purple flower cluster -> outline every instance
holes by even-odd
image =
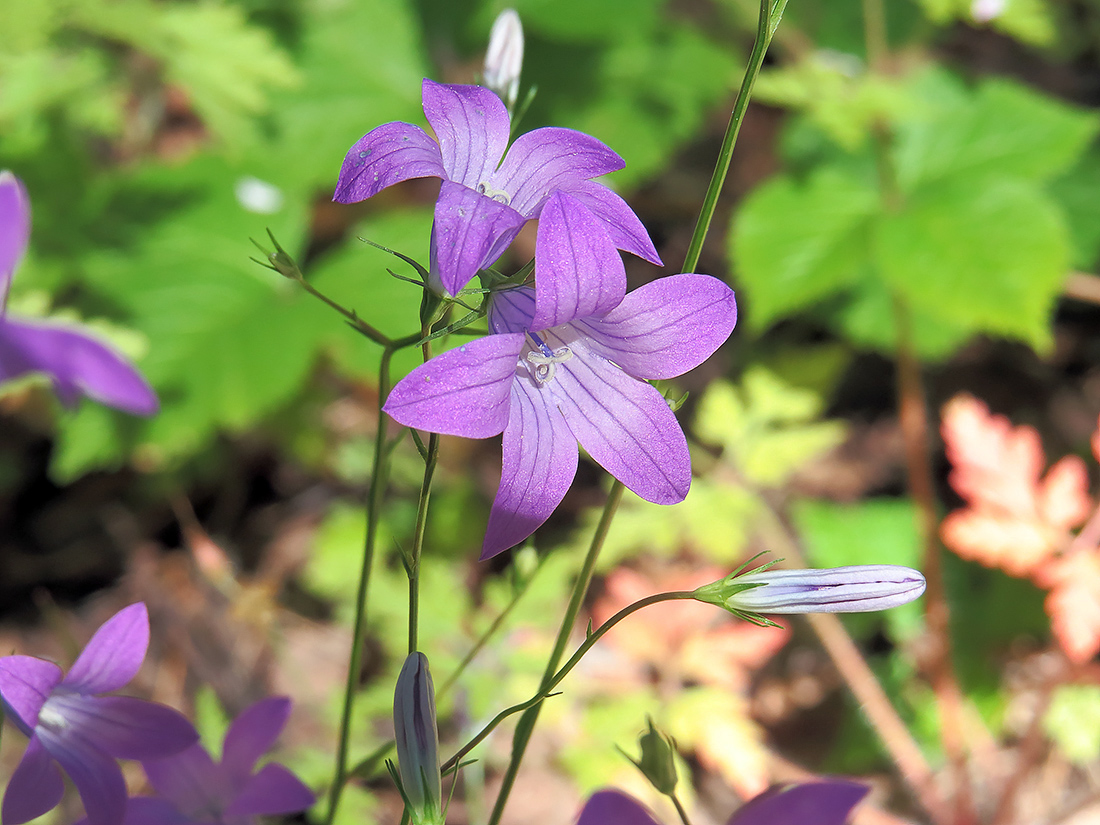
[[[738,317],[733,292],[723,282],[705,275],[681,274],[659,279],[628,294],[620,248],[655,263],[660,262],[646,229],[622,199],[592,178],[623,167],[622,159],[596,139],[568,129],[542,128],[520,136],[505,153],[511,125],[506,107],[495,94],[480,87],[443,85],[424,80],[422,105],[435,139],[414,125],[390,122],[371,131],[353,146],[345,159],[334,199],[345,202],[362,200],[401,180],[434,175],[443,179],[433,225],[430,258],[430,286],[453,295],[500,256],[527,220],[538,218],[534,286],[501,287],[489,297],[489,336],[447,351],[412,372],[393,389],[384,408],[400,424],[438,433],[483,439],[503,432],[503,471],[481,554],[486,559],[522,541],[546,520],[566,494],[578,467],[578,446],[642,498],[665,505],[684,500],[691,482],[690,459],[684,434],[664,397],[648,381],[675,377],[701,364],[728,338]]]
[[[313,796],[286,768],[270,763],[253,775],[255,762],[275,741],[289,711],[288,699],[266,699],[241,714],[227,734],[222,764],[216,767],[198,742],[198,734],[188,720],[172,708],[134,698],[100,695],[122,688],[138,673],[150,641],[146,605],[139,603],[120,610],[95,633],[66,676],[53,662],[22,655],[0,657],[0,703],[6,716],[31,740],[8,784],[2,803],[2,825],[19,825],[50,811],[60,802],[64,789],[61,770],[68,774],[84,803],[87,825],[245,825],[255,815],[301,811],[313,803]],[[127,798],[127,788],[116,759],[139,759],[160,798]]]
[[[8,171],[0,171],[0,383],[27,373],[44,373],[50,377],[57,395],[65,405],[72,406],[82,395],[136,415],[153,415],[158,409],[157,398],[142,376],[116,352],[79,327],[63,323],[12,319],[6,312],[7,297],[13,275],[27,248],[30,232],[30,209],[27,194],[21,182]]]
[[[842,780],[825,781],[774,787],[748,801],[731,816],[726,825],[843,825],[848,819],[849,813],[868,792],[867,786]],[[660,825],[650,812],[634,799],[616,790],[609,789],[597,792],[590,797],[580,815],[577,825]]]

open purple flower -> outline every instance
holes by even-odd
[[[616,308],[601,316],[555,311],[556,325],[542,329],[532,324],[536,301],[531,288],[495,292],[490,317],[491,334],[444,353],[413,371],[393,388],[384,408],[398,423],[429,431],[480,439],[504,432],[502,478],[489,520],[481,558],[488,558],[522,541],[547,519],[565,495],[578,467],[578,441],[593,459],[640,496],[655,503],[670,504],[684,500],[690,485],[690,458],[683,431],[664,398],[647,380],[673,378],[702,363],[730,334],[737,318],[733,291],[720,281],[707,275],[679,274],[654,281],[628,294]],[[564,301],[571,306],[587,306],[586,300]]]
[[[342,166],[333,200],[346,203],[364,200],[393,184],[413,178],[436,177],[444,179],[436,206],[431,240],[430,269],[434,287],[454,296],[479,270],[492,264],[507,248],[527,220],[539,218],[549,196],[556,191],[568,193],[577,206],[598,220],[613,245],[659,265],[660,259],[639,219],[617,194],[590,179],[623,168],[624,162],[616,153],[595,138],[570,129],[547,126],[522,135],[508,148],[510,120],[506,106],[494,92],[477,86],[439,84],[425,78],[422,87],[423,111],[435,134],[435,140],[418,126],[394,121],[373,129],[351,147]]]
[[[726,825],[843,825],[847,820],[849,813],[868,791],[867,787],[860,784],[841,780],[826,781],[774,787],[750,800],[735,812]],[[618,791],[609,789],[592,794],[581,813],[577,825],[661,825],[648,810],[631,797]]]
[[[79,327],[58,322],[14,320],[6,312],[6,301],[13,274],[27,247],[30,229],[29,199],[21,182],[9,171],[0,171],[0,383],[27,373],[40,372],[49,375],[58,396],[65,405],[73,406],[81,395],[137,415],[152,415],[158,408],[157,398],[142,376],[119,354]]]
[[[126,785],[115,758],[140,759],[168,756],[190,746],[198,737],[192,725],[174,709],[134,698],[96,695],[121,688],[134,677],[142,664],[150,638],[146,606],[140,602],[123,609],[98,629],[64,679],[60,667],[46,660],[17,655],[0,658],[0,695],[5,713],[31,740],[5,791],[2,808],[2,825],[19,825],[49,811],[60,802],[64,787],[58,764],[70,776],[81,797],[91,825],[120,825],[126,806]]]
[[[293,773],[278,763],[267,763],[257,772],[256,763],[273,745],[284,727],[291,708],[291,701],[284,697],[270,697],[253,704],[236,718],[226,733],[220,762],[215,762],[201,744],[195,744],[175,756],[143,762],[148,777],[158,797],[132,797],[127,804],[124,825],[252,825],[258,816],[287,814],[305,810],[315,802],[314,795]]]

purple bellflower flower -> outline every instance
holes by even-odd
[[[597,139],[570,129],[547,126],[522,135],[508,148],[511,124],[506,106],[492,90],[476,86],[439,84],[425,78],[422,88],[423,111],[435,134],[435,140],[418,126],[394,121],[373,129],[351,147],[342,165],[333,200],[344,203],[359,202],[396,183],[413,178],[440,177],[443,181],[435,210],[430,253],[430,275],[433,289],[455,295],[482,269],[491,265],[507,248],[527,220],[539,218],[550,195],[558,190],[571,196],[570,206],[586,213],[612,245],[659,265],[661,261],[641,221],[617,194],[590,179],[623,168],[623,159]],[[568,220],[555,212],[555,220]]]
[[[739,808],[728,821],[727,825],[844,825],[852,809],[868,793],[868,787],[839,779],[785,786],[776,786],[755,797]],[[612,789],[597,791],[589,798],[580,815],[577,825],[661,825],[650,812],[632,797]]]
[[[0,658],[0,693],[5,713],[31,741],[10,780],[2,804],[2,825],[20,825],[52,809],[60,802],[64,787],[58,764],[68,774],[79,791],[90,825],[121,825],[126,807],[126,785],[115,758],[140,759],[167,756],[190,746],[199,737],[188,720],[172,708],[134,698],[97,695],[123,687],[135,676],[143,661],[149,641],[148,615],[144,604],[140,603],[124,608],[99,628],[65,677],[53,662],[17,655]]]
[[[77,326],[55,322],[16,320],[6,314],[6,301],[13,274],[27,247],[30,229],[29,201],[22,183],[9,171],[0,171],[0,383],[27,373],[40,372],[50,376],[56,393],[64,404],[72,407],[81,395],[136,415],[153,415],[158,409],[157,398],[142,376],[116,352]]]
[[[664,397],[647,380],[673,378],[699,365],[727,339],[737,319],[733,290],[713,277],[683,273],[656,280],[628,294],[617,307],[600,316],[577,311],[591,305],[587,295],[563,296],[552,313],[555,326],[543,327],[533,324],[537,301],[530,287],[494,292],[489,320],[491,334],[444,353],[415,369],[392,389],[384,408],[398,423],[428,431],[480,439],[504,432],[502,480],[490,515],[481,558],[488,558],[522,541],[547,519],[566,494],[578,466],[578,441],[592,458],[641,497],[654,503],[671,504],[684,500],[690,485],[690,458],[684,433]]]
[[[287,768],[271,761],[255,772],[256,761],[273,746],[284,726],[291,710],[291,701],[284,697],[269,697],[250,706],[234,720],[225,736],[221,761],[216,763],[200,743],[168,758],[143,761],[144,769],[158,797],[135,797],[128,800],[124,825],[256,825],[258,816],[294,813],[308,809],[315,801],[313,793]],[[77,825],[90,825],[86,820]]]

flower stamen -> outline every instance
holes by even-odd
[[[572,352],[567,346],[552,350],[536,333],[528,332],[527,337],[538,350],[529,352],[525,357],[531,366],[529,370],[535,381],[541,385],[546,383],[553,379],[557,364],[570,360],[573,356]]]

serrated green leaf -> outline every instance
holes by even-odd
[[[1006,80],[987,80],[971,91],[945,72],[930,72],[914,78],[913,93],[925,102],[915,119],[897,124],[895,156],[898,182],[908,192],[920,185],[945,178],[965,179],[974,187],[987,178],[1017,177],[1037,181],[1050,179],[1073,163],[1096,134],[1100,122],[1096,116]]]
[[[751,194],[734,217],[730,239],[730,257],[745,288],[748,309],[746,320],[758,331],[786,314],[803,309],[858,282],[867,263],[869,225],[879,206],[879,196],[873,184],[841,169],[823,168],[803,184],[782,176],[766,183]]]
[[[962,176],[920,189],[899,212],[886,214],[880,219],[875,236],[875,255],[883,277],[914,306],[930,315],[973,332],[981,331],[1022,339],[1041,351],[1050,345],[1049,316],[1069,266],[1068,234],[1055,204],[1032,184],[1006,179],[981,183]]]

